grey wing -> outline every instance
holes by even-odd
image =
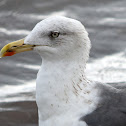
[[[105,86],[101,86],[100,88],[102,88],[101,99],[102,99],[99,103],[99,104],[96,109],[96,110],[89,114],[85,116],[80,119],[81,121],[85,121],[86,122],[88,126],[126,126],[126,90],[112,88],[112,89]]]
[[[107,83],[110,85],[118,89],[125,89],[126,91],[126,82],[120,82],[118,83]]]

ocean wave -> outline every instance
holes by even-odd
[[[23,29],[19,29],[21,30],[17,29],[12,29],[12,30],[0,27],[0,32],[1,32],[7,35],[28,35],[30,31]]]
[[[112,83],[116,82],[114,83],[121,82],[126,82],[126,64],[125,66],[126,62],[126,56],[125,51],[123,52],[117,53],[112,55],[106,56],[100,59],[95,60],[92,62],[87,64],[87,68],[86,72],[88,76],[89,79],[96,81],[98,81],[106,83]]]

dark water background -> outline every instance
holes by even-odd
[[[25,37],[31,31],[35,24],[48,16],[55,15],[61,15],[66,16],[80,20],[84,24],[86,28],[89,33],[89,36],[92,42],[92,47],[89,62],[87,66],[87,74],[90,79],[106,82],[112,83],[117,83],[121,84],[126,82],[126,50],[125,52],[126,46],[126,0],[0,0],[0,49],[6,44],[12,41],[20,39]],[[0,59],[0,126],[37,126],[37,108],[35,102],[35,83],[36,75],[38,71],[41,61],[39,55],[33,52],[26,52],[19,54],[15,55],[12,57],[8,57]]]

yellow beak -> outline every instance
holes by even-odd
[[[7,56],[11,56],[18,53],[26,51],[30,51],[34,49],[32,48],[36,45],[30,45],[24,44],[24,39],[19,40],[14,42],[12,42],[4,46],[1,50],[0,54],[0,58]]]

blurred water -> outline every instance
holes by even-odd
[[[36,23],[47,17],[51,15],[61,15],[71,17],[80,20],[85,26],[89,33],[89,36],[92,42],[92,46],[89,63],[87,65],[87,74],[89,79],[98,81],[107,82],[111,84],[116,83],[125,83],[126,61],[126,54],[125,50],[126,46],[126,0],[103,0],[105,1],[97,0],[90,1],[88,0],[61,0],[63,1],[55,0],[50,1],[48,0],[1,0],[0,3],[0,49],[9,42],[19,39],[24,38],[32,29]],[[41,60],[37,53],[31,52],[27,52],[19,54],[9,57],[0,59],[0,125],[5,126],[37,126],[37,110],[35,102],[35,83],[36,75],[40,66]]]

